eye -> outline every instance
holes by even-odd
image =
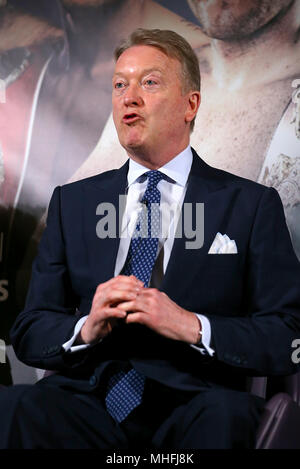
[[[146,79],[144,83],[149,86],[152,86],[157,84],[157,83],[155,80],[151,79]]]
[[[114,84],[114,88],[117,89],[121,89],[124,85],[124,83],[122,82],[117,82]]]

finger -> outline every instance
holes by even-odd
[[[105,320],[113,318],[117,318],[121,319],[126,317],[127,315],[126,311],[121,310],[118,308],[106,308],[101,310],[101,318],[99,317],[100,320]]]
[[[136,299],[138,291],[134,290],[110,290],[107,294],[106,299],[105,297],[104,302],[107,304],[112,304],[127,301],[132,301]]]
[[[111,279],[108,281],[98,285],[93,298],[100,298],[105,299],[111,291],[120,290],[126,290],[131,291],[129,290],[135,291],[141,288],[141,285],[133,279],[128,277],[123,276],[122,278],[118,278],[118,277]]]
[[[138,279],[134,276],[132,275],[128,276],[124,275],[119,275],[115,277],[102,284],[98,285],[104,287],[108,287],[110,288],[114,286],[122,286],[122,288],[126,286],[132,285],[133,286],[138,286],[143,287],[143,282]]]
[[[108,288],[96,294],[93,301],[93,307],[100,307],[117,304],[123,301],[127,301],[134,300],[138,293],[138,288],[131,288],[124,289],[116,289]]]
[[[128,324],[133,323],[137,323],[145,325],[147,325],[147,314],[141,311],[137,311],[133,313],[127,315],[125,321]]]
[[[128,276],[120,275],[116,277],[115,276],[115,281],[114,283],[120,286],[128,286],[132,285],[134,287],[136,286],[141,288],[144,286],[143,282],[136,278],[136,277],[132,275]]]
[[[141,306],[138,304],[137,304],[136,300],[132,300],[134,301],[125,301],[119,304],[118,303],[118,308],[123,311],[128,312],[137,311],[141,309]]]

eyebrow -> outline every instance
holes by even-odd
[[[160,69],[156,67],[151,67],[153,68],[145,69],[142,71],[142,75],[143,75],[155,72],[159,72],[161,74],[164,72]],[[114,77],[119,76],[124,76],[125,74],[121,72],[116,72],[115,74],[114,72]]]

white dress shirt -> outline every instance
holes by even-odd
[[[161,200],[160,205],[162,221],[162,232],[159,238],[157,255],[161,261],[156,263],[151,279],[150,286],[158,288],[161,280],[166,271],[174,241],[176,229],[187,187],[188,178],[191,168],[193,157],[190,145],[185,150],[159,169],[159,171],[168,177],[159,181],[157,187],[161,194]],[[130,159],[127,180],[127,192],[126,203],[122,221],[121,233],[119,247],[114,272],[115,276],[119,275],[126,261],[132,234],[137,222],[138,214],[143,208],[141,201],[147,186],[147,179],[143,175],[150,169]],[[214,355],[214,350],[210,347],[211,335],[211,329],[209,319],[201,314],[195,312],[201,323],[202,331],[202,341],[201,346],[191,345],[194,349],[203,354]],[[62,346],[68,351],[74,352],[90,345],[86,344],[72,346],[72,345],[88,316],[84,316],[76,324],[72,338]]]

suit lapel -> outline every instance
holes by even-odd
[[[84,225],[85,237],[87,242],[87,246],[89,269],[95,281],[94,287],[103,282],[106,281],[114,276],[115,263],[120,241],[119,230],[119,220],[122,216],[119,205],[119,195],[125,195],[127,181],[128,161],[118,170],[100,175],[85,186],[85,195],[84,212],[83,217],[85,221]],[[116,229],[115,235],[100,238],[96,230],[97,224],[102,218],[107,216],[107,211],[102,215],[97,214],[97,207],[103,203],[115,210],[112,219],[115,223]]]
[[[186,236],[183,229],[181,238],[175,238],[166,272],[160,289],[175,301],[180,299],[185,292],[191,287],[193,278],[197,270],[204,268],[207,258],[207,254],[217,232],[220,231],[220,219],[219,214],[221,209],[220,202],[224,196],[224,191],[226,191],[226,185],[221,177],[216,177],[217,171],[205,163],[193,149],[193,161],[191,171],[189,176],[186,194],[183,205],[189,203],[193,205],[193,214],[195,214],[195,204],[200,203],[204,203],[204,243],[202,247],[198,249],[188,249],[185,243],[191,241]],[[182,212],[182,220],[184,216],[184,212]]]

